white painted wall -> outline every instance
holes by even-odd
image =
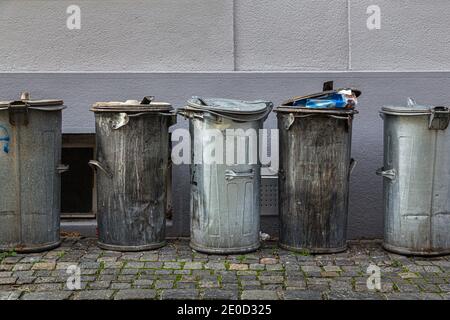
[[[0,72],[87,71],[107,72],[112,71],[144,72],[165,71],[358,71],[406,71],[410,70],[439,71],[450,69],[450,34],[449,29],[450,1],[446,0],[320,0],[72,0],[0,0]],[[81,9],[81,30],[68,30],[66,26],[67,6],[77,4]],[[381,30],[368,30],[366,23],[368,17],[367,6],[376,4],[381,8]]]

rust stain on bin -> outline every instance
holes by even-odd
[[[128,101],[124,103],[96,103],[92,109],[95,113],[96,123],[97,159],[90,162],[91,167],[96,168],[97,198],[97,215],[99,239],[98,245],[105,249],[121,251],[137,251],[158,248],[165,245],[165,233],[167,197],[167,181],[169,162],[169,129],[175,116],[169,112],[173,108],[167,103],[151,102],[152,98],[142,102]]]

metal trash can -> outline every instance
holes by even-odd
[[[226,99],[205,99],[193,97],[185,108],[180,109],[179,113],[190,119],[191,153],[191,238],[190,246],[194,249],[201,252],[219,254],[241,253],[253,251],[259,248],[260,244],[259,236],[260,228],[260,185],[261,181],[259,161],[252,156],[254,146],[258,151],[259,131],[272,108],[272,103],[260,101],[249,102]],[[210,140],[208,136],[212,131],[223,136],[223,161],[207,161]],[[235,156],[240,152],[245,155],[245,160],[241,161]],[[245,142],[245,146],[238,148],[238,139]],[[233,161],[226,161],[226,157],[231,155],[233,152]]]
[[[280,158],[279,181],[279,219],[280,223],[279,242],[280,247],[293,251],[301,252],[306,251],[312,253],[332,253],[345,251],[347,247],[346,231],[347,227],[349,184],[349,177],[355,162],[351,157],[352,120],[357,111],[353,108],[333,109],[314,109],[295,106],[295,102],[302,97],[289,100],[276,109],[278,118]]]
[[[384,121],[384,167],[378,170],[377,174],[383,176],[384,202],[384,248],[393,252],[409,255],[437,255],[450,253],[450,132],[448,128],[450,112],[448,107],[417,106],[411,99],[408,106],[401,106],[383,107],[380,113]]]
[[[170,104],[162,102],[153,102],[153,97],[145,97],[142,102],[131,100],[124,102],[99,102],[93,105],[91,111],[95,112],[96,126],[96,159],[89,162],[90,166],[96,169],[97,200],[98,246],[104,249],[122,251],[138,251],[158,248],[165,245],[165,234],[167,195],[167,180],[169,161],[169,128],[175,120],[175,114],[169,111],[173,109]]]
[[[28,93],[22,93],[21,100],[0,102],[0,247],[0,251],[33,252],[43,251],[52,249],[60,245],[60,174],[69,168],[60,164],[62,137],[61,131],[62,121],[62,111],[65,107],[62,100],[31,100]]]

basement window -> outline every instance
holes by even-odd
[[[94,159],[95,139],[95,134],[63,134],[62,157],[62,164],[69,165],[69,171],[65,172],[61,175],[61,218],[71,219],[76,218],[95,218],[96,209],[95,204],[95,185],[94,180],[95,178],[93,170],[88,165],[89,160]]]

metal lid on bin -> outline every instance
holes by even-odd
[[[416,103],[414,99],[410,98],[408,98],[406,106],[383,106],[380,112],[385,114],[398,115],[412,115],[429,114],[433,112],[434,106],[426,105],[420,105]]]
[[[65,108],[63,100],[55,99],[47,99],[31,100],[29,92],[23,92],[21,95],[20,100],[0,101],[0,110],[5,110],[11,107],[25,106],[31,109],[41,110],[46,111],[57,111],[61,110]]]
[[[230,99],[220,98],[206,98],[194,97],[188,101],[188,105],[186,109],[201,111],[211,111],[217,113],[229,114],[252,115],[264,113],[271,109],[273,105],[272,102],[257,100],[259,101],[247,101]]]
[[[96,112],[164,112],[169,111],[173,109],[170,103],[162,102],[157,102],[153,101],[154,97],[152,96],[145,96],[141,101],[135,100],[128,100],[124,102],[115,101],[105,102],[97,102],[92,106],[91,111]]]

